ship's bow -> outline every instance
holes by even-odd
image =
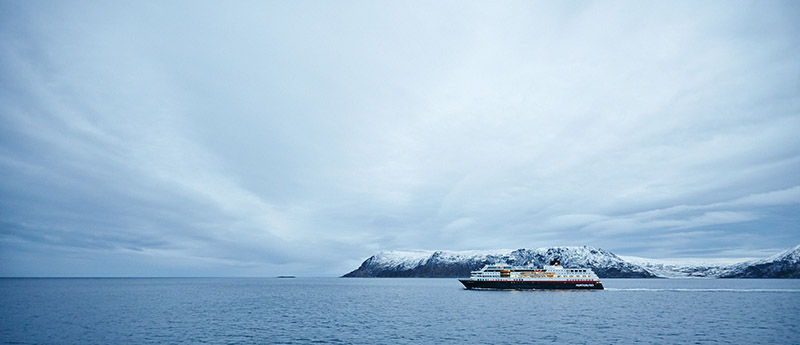
[[[466,289],[472,289],[476,287],[475,283],[476,282],[470,279],[459,279],[459,280]]]

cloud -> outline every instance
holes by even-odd
[[[448,224],[443,229],[450,232],[456,231],[472,226],[476,221],[475,219],[468,217],[460,218],[453,221]]]
[[[792,5],[651,4],[647,6],[525,3],[485,4],[420,3],[416,4],[228,4],[218,7],[177,2],[153,6],[137,4],[3,4],[0,13],[0,172],[0,250],[0,272],[44,272],[39,257],[52,252],[100,272],[114,271],[104,261],[144,275],[129,262],[147,262],[147,270],[166,273],[251,275],[296,272],[337,276],[376,251],[402,249],[476,249],[527,246],[591,244],[646,257],[655,238],[674,238],[662,254],[689,249],[734,253],[732,239],[755,239],[749,251],[758,252],[800,240],[796,231],[800,166],[797,67],[800,49]]]
[[[722,207],[726,206],[741,207],[751,207],[766,206],[785,205],[800,204],[800,186],[794,186],[790,188],[762,193],[753,194],[727,202],[714,205],[710,205],[713,207]]]
[[[567,222],[566,226],[573,226],[586,225],[583,230],[594,231],[601,231],[605,233],[615,233],[634,232],[649,229],[674,229],[701,228],[705,226],[746,222],[757,220],[760,216],[749,211],[740,210],[751,210],[755,207],[794,205],[800,204],[800,199],[797,194],[798,186],[782,190],[755,194],[728,201],[704,205],[682,205],[661,209],[651,210],[612,218],[605,216],[591,215],[587,216],[579,215],[559,216],[554,218],[550,221],[559,225],[563,219],[570,220],[576,218],[575,222],[571,223]]]
[[[586,226],[584,225],[595,223],[599,221],[605,221],[610,218],[607,216],[591,214],[568,214],[566,215],[559,215],[548,219],[548,223],[553,226],[558,228],[565,227]]]

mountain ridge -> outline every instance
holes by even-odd
[[[719,277],[724,278],[800,278],[800,245],[793,247],[763,259],[752,260],[730,266],[727,272],[726,272]]]
[[[679,263],[617,255],[604,249],[587,246],[573,246],[509,249],[453,251],[439,250],[415,251],[389,251],[379,253],[368,258],[356,269],[341,277],[417,277],[421,278],[442,277],[468,277],[470,271],[476,270],[488,264],[497,264],[541,266],[556,258],[561,260],[563,266],[592,268],[601,278],[794,278],[800,278],[800,244],[765,258],[730,264],[722,263]]]

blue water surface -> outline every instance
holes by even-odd
[[[543,343],[604,344],[800,344],[800,280],[676,279],[604,279],[605,291],[484,291],[466,290],[454,279],[346,278],[306,278],[288,279],[266,278],[126,278],[122,279],[0,279],[0,342],[7,344],[474,344],[536,344]]]

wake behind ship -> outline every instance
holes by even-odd
[[[597,275],[589,268],[563,268],[557,259],[541,268],[536,268],[524,266],[492,265],[486,265],[480,270],[471,272],[470,279],[458,279],[467,289],[510,289],[519,290],[542,289],[603,289],[602,283]]]

